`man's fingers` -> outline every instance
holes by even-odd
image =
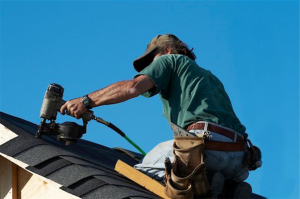
[[[78,119],[81,117],[81,116],[85,111],[81,109],[83,108],[79,106],[78,103],[81,104],[81,101],[77,102],[76,103],[76,98],[75,100],[67,101],[60,109],[60,113],[63,115],[67,114]]]
[[[78,119],[79,119],[77,112],[78,112],[76,107],[71,106],[69,109],[70,109],[71,115],[72,116]]]
[[[67,107],[67,103],[65,103],[60,109],[60,113],[63,115],[65,115]]]

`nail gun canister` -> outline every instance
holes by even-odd
[[[76,143],[78,139],[80,139],[85,132],[84,132],[85,130],[83,126],[76,124],[78,123],[72,122],[65,122],[61,124],[58,124],[59,129],[58,130],[60,134],[56,136],[59,141],[63,141]]]
[[[43,118],[51,120],[55,120],[57,115],[57,111],[59,110],[62,105],[63,101],[62,98],[63,96],[64,88],[58,84],[53,83],[49,85],[46,91],[42,105],[40,112],[40,117]]]

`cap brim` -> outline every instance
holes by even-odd
[[[135,60],[134,59],[133,65],[136,71],[139,72],[141,71],[149,65],[150,65],[153,60],[155,56],[155,52],[157,49],[157,47],[155,47],[155,48],[147,50],[144,54]]]

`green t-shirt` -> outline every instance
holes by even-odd
[[[145,75],[152,79],[152,80],[156,86],[142,95],[146,97],[151,97],[159,93],[163,106],[163,113],[167,120],[183,128],[187,128],[187,126],[197,121],[203,121],[212,122],[232,129],[245,135],[245,128],[241,123],[235,114],[232,105],[223,85],[219,79],[208,70],[206,70],[198,66],[196,62],[185,56],[176,54],[172,54],[170,55],[164,55],[159,57],[137,75]]]

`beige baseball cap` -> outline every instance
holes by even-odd
[[[158,35],[152,39],[150,43],[147,46],[145,53],[141,56],[135,60],[134,59],[133,65],[136,71],[140,72],[142,70],[148,66],[153,60],[160,46],[163,46],[165,43],[170,42],[174,42],[179,40],[175,35],[171,34],[167,34],[165,35]]]

